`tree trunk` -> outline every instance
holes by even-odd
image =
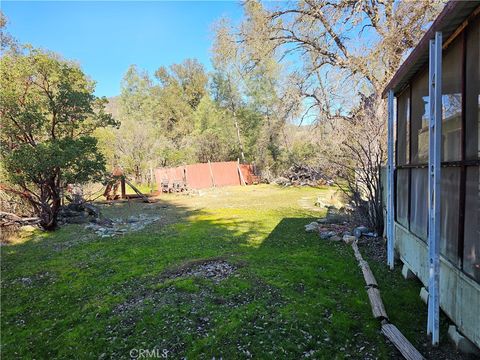
[[[57,225],[57,218],[61,205],[60,188],[59,190],[58,183],[54,177],[46,184],[42,186],[41,191],[41,202],[39,210],[40,212],[38,215],[40,219],[40,226],[45,230],[49,231],[55,229]]]
[[[245,163],[244,148],[241,140],[240,129],[237,119],[236,113],[234,109],[233,111],[234,123],[235,128],[236,128],[238,144],[240,149],[240,152],[242,163]]]
[[[49,231],[54,230],[57,226],[57,218],[61,203],[59,196],[58,198],[52,201],[52,204],[46,206],[42,206],[42,212],[40,216],[41,219],[40,224],[42,228]]]

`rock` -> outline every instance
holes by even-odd
[[[100,210],[95,206],[89,203],[83,203],[84,210],[91,216],[95,217],[96,218],[100,217]]]
[[[367,228],[364,226],[360,226],[356,228],[355,228],[353,232],[353,236],[354,235],[356,239],[360,238],[363,234],[368,232],[368,228]]]
[[[328,219],[326,218],[320,218],[322,219],[317,219],[317,222],[320,224],[324,224],[328,223]]]
[[[33,283],[32,279],[31,279],[27,277],[24,277],[20,279],[20,281],[23,285],[27,285],[27,286],[32,284]]]
[[[102,237],[110,237],[118,235],[122,235],[128,232],[138,231],[144,228],[144,227],[161,219],[161,216],[148,216],[141,213],[138,217],[131,216],[127,220],[119,219],[113,219],[103,218],[95,219],[88,225],[84,227],[90,229],[91,229],[98,235]]]
[[[343,236],[347,235],[351,236],[353,234],[349,231],[344,231],[346,232],[343,232],[342,236],[343,234]]]
[[[66,221],[67,222],[71,224],[81,224],[88,223],[90,220],[89,216],[86,214],[82,212],[81,214],[80,212],[77,216],[73,216],[65,219]]]
[[[310,232],[317,231],[319,226],[320,225],[316,222],[311,222],[310,224],[306,225],[305,226],[305,230],[306,232]]]
[[[328,239],[336,235],[337,234],[333,231],[323,231],[321,232],[320,233],[320,238],[326,240],[324,239]]]
[[[91,221],[97,224],[97,225],[104,226],[112,226],[114,224],[112,220],[108,218],[96,218]]]
[[[350,244],[353,243],[356,239],[356,237],[354,236],[349,235],[345,235],[343,236],[343,240],[346,244]]]
[[[100,217],[100,210],[95,206],[89,203],[81,201],[82,202],[73,202],[67,205],[60,208],[58,216],[59,223],[64,224],[83,224],[91,221],[93,222]]]
[[[342,238],[340,236],[336,235],[333,236],[329,238],[330,241],[334,241],[337,242],[342,240]]]

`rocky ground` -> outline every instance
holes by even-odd
[[[155,222],[162,218],[159,216],[152,216],[144,214],[140,214],[131,216],[126,219],[116,218],[118,219],[111,219],[105,218],[96,220],[84,227],[93,231],[99,236],[103,238],[115,236],[122,235],[129,232],[133,232],[141,230],[146,226]]]

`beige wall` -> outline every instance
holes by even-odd
[[[440,256],[440,304],[441,308],[456,325],[459,331],[468,338],[480,348],[480,285],[451,264],[442,256]],[[411,269],[425,286],[428,287],[428,248],[426,243],[399,224],[395,222],[395,248],[399,255],[401,260]]]

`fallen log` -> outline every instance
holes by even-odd
[[[359,262],[367,286],[378,287],[378,284],[367,262],[362,260],[362,261]]]
[[[383,334],[387,337],[407,360],[420,360],[425,359],[411,343],[405,337],[399,330],[395,325],[387,323],[383,324],[381,329]]]
[[[21,217],[17,215],[12,213],[4,212],[0,211],[0,226],[23,225],[29,225],[36,224],[40,222],[40,218],[38,217]]]
[[[363,260],[357,245],[356,240],[351,245],[353,249],[355,257],[359,263],[359,265],[362,270],[367,287],[367,292],[371,306],[373,315],[375,318],[381,321],[381,328],[382,332],[394,345],[398,349],[405,359],[410,360],[422,360],[424,358],[418,351],[403,335],[394,325],[389,323],[387,314],[382,301],[376,280],[373,275],[367,261]]]
[[[388,316],[384,307],[383,303],[381,299],[380,292],[377,288],[370,287],[367,291],[371,306],[373,315],[376,319],[384,319],[388,320]]]
[[[363,259],[360,252],[359,251],[358,246],[355,240],[353,243],[352,241],[352,245],[351,245],[354,251],[354,255],[358,262],[363,261]]]

